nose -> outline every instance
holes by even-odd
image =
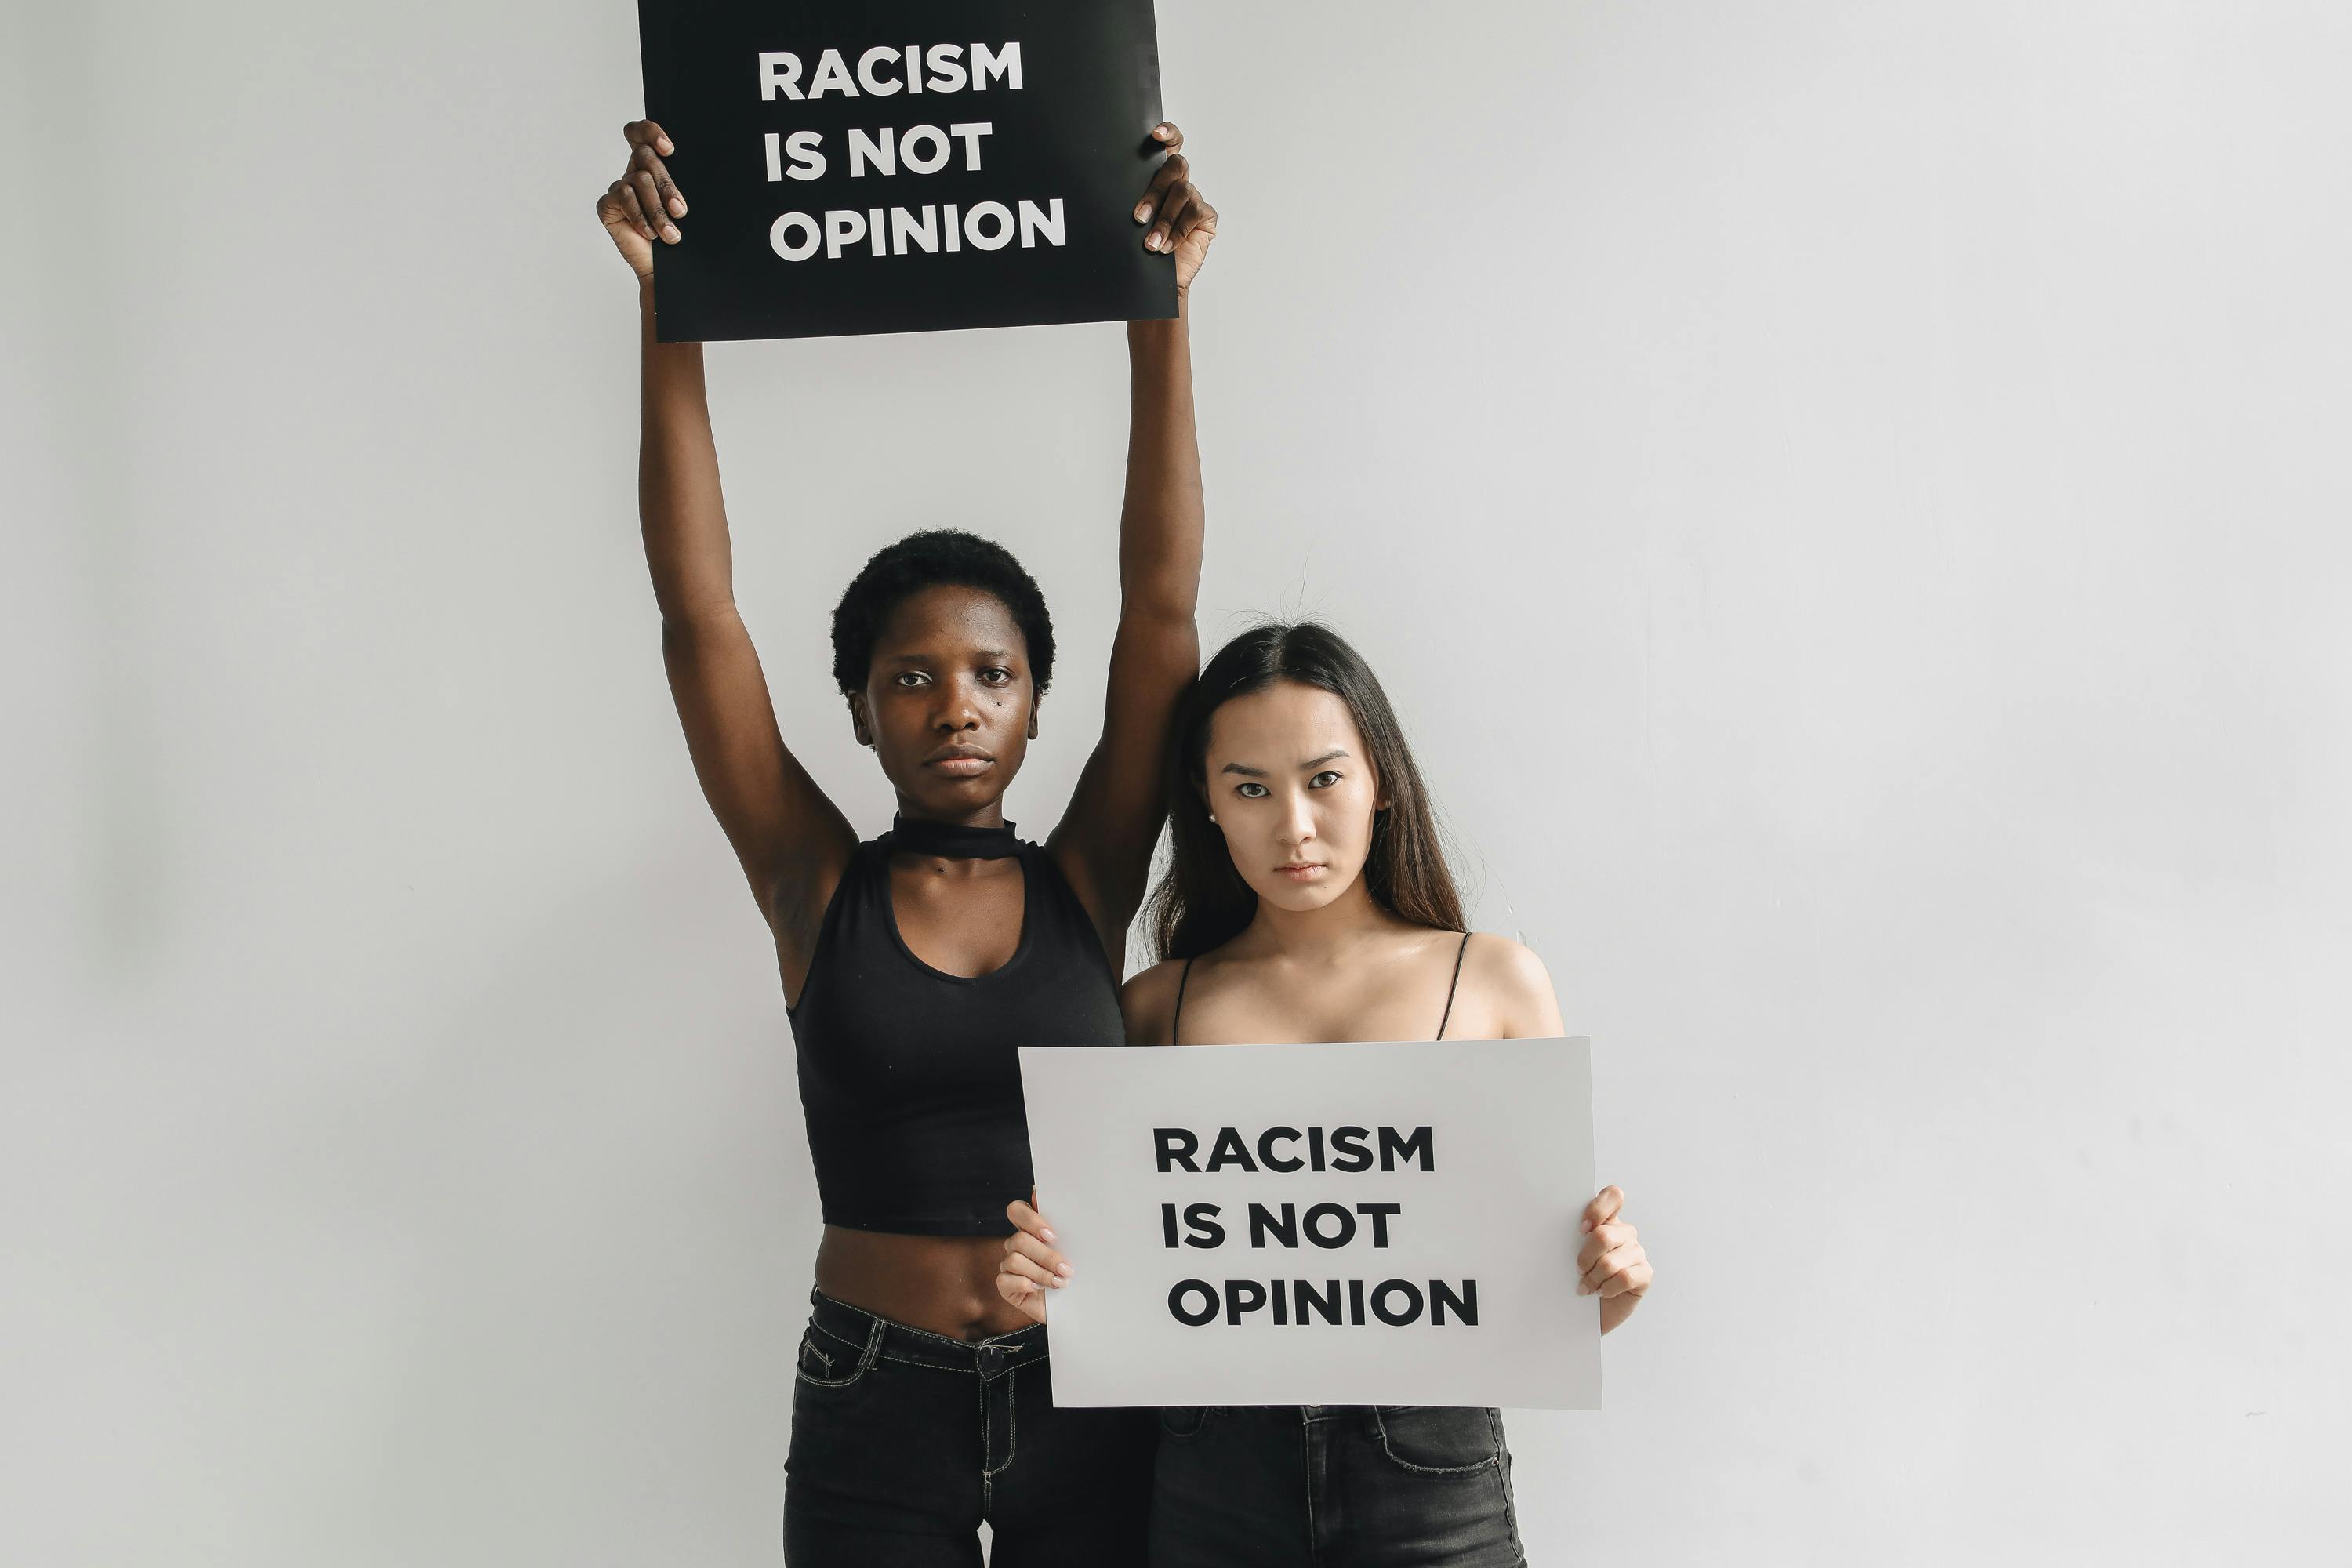
[[[981,716],[973,690],[969,682],[951,680],[939,683],[940,700],[935,709],[933,719],[934,727],[944,733],[975,730],[981,727]]]
[[[1279,842],[1294,850],[1312,839],[1315,835],[1315,825],[1312,812],[1303,795],[1295,795],[1288,805],[1278,836]]]

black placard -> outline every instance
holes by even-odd
[[[1132,212],[1160,157],[1148,132],[1161,118],[1151,0],[639,0],[646,111],[673,139],[667,164],[689,205],[679,245],[656,243],[656,331],[662,342],[850,334],[1174,316],[1173,259],[1144,249]]]

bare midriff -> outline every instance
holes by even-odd
[[[826,1226],[815,1263],[815,1286],[823,1294],[881,1317],[952,1338],[974,1340],[1026,1327],[1031,1320],[1000,1298],[994,1283],[1004,1251],[1003,1237],[929,1237],[865,1231]]]

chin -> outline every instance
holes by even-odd
[[[996,765],[967,779],[939,773],[918,763],[908,770],[909,776],[903,780],[894,775],[890,780],[900,793],[922,804],[928,809],[941,811],[967,811],[989,805],[1002,797],[1014,772],[1001,757]]]
[[[1004,792],[1003,780],[985,777],[976,780],[952,783],[944,788],[935,788],[926,794],[926,802],[940,810],[963,813],[976,811],[998,803]]]
[[[1271,886],[1253,882],[1253,888],[1260,900],[1286,911],[1296,913],[1312,912],[1331,903],[1349,883],[1326,878],[1321,884],[1301,885],[1280,879]]]

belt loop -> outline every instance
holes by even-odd
[[[1029,1347],[1021,1342],[1007,1342],[1007,1339],[991,1339],[976,1345],[976,1368],[983,1382],[992,1381],[1015,1369],[1016,1359]]]
[[[858,1364],[861,1371],[869,1371],[876,1365],[880,1356],[880,1345],[887,1324],[885,1319],[874,1316],[867,1340]]]

